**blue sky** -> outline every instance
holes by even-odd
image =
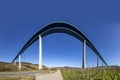
[[[120,1],[114,0],[83,0],[31,0],[22,0],[18,1],[14,0],[7,0],[3,1],[0,1],[0,61],[6,61],[11,62],[26,42],[31,38],[33,34],[40,30],[43,27],[48,24],[52,22],[60,21],[69,23],[77,27],[94,45],[98,50],[109,65],[120,65],[120,35],[120,9],[119,11],[120,6],[120,4],[119,6]],[[72,66],[81,67],[82,57],[82,42],[81,42],[73,37],[66,34],[60,33],[55,33],[57,34],[52,34],[47,36],[43,38],[43,64],[47,66]],[[22,61],[26,61],[34,63],[38,63],[38,41],[37,41],[23,53],[22,57]],[[96,66],[96,58],[97,58],[93,51],[88,47],[87,48],[87,66]]]

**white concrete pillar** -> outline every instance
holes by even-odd
[[[82,64],[82,68],[85,69],[86,67],[86,40],[84,40],[83,45],[83,57]]]
[[[40,34],[39,37],[39,70],[42,69],[42,38]]]
[[[14,65],[16,65],[16,59],[14,62]]]
[[[102,66],[104,66],[103,60],[102,62]]]
[[[97,67],[99,67],[99,57],[97,55]]]
[[[19,55],[19,70],[21,70],[21,55]]]

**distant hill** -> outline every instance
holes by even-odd
[[[120,66],[116,66],[112,65],[114,66],[107,66],[101,67],[99,68],[111,69],[115,69],[120,70]]]
[[[5,62],[0,62],[0,72],[9,71],[18,71],[18,61],[15,66],[13,63]],[[22,62],[21,65],[22,63],[22,69],[20,70],[25,71],[29,71],[38,70],[38,64],[34,64],[26,62]],[[47,67],[43,65],[43,69],[49,69]]]
[[[65,66],[63,67],[53,67],[51,68],[60,69],[82,69],[77,67],[75,67]]]
[[[11,71],[19,71],[18,68],[18,61],[15,66],[13,63],[5,62],[0,62],[0,72]],[[38,70],[38,66],[39,68],[38,64],[34,64],[26,62],[22,62],[21,65],[22,63],[22,71],[33,71]],[[73,67],[66,66],[62,67],[53,67],[49,69],[49,68],[43,65],[43,70],[48,70],[52,69],[50,70],[61,69],[81,69],[83,68]],[[105,69],[115,69],[120,70],[120,66],[105,66],[101,67],[101,65],[98,69],[104,68]],[[95,68],[97,67],[92,67]]]
[[[116,66],[112,65],[114,66],[104,66],[94,67],[90,67],[90,69],[115,69],[120,70],[120,66]],[[65,66],[63,67],[54,67],[52,68],[59,69],[81,69],[83,68],[73,67]],[[86,69],[88,69],[87,67]]]

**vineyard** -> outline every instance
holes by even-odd
[[[86,69],[62,69],[61,72],[64,79],[65,80],[120,80],[120,69],[116,68],[90,68]]]

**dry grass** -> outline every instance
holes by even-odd
[[[4,62],[0,62],[0,72],[4,72],[13,71],[18,71],[18,61],[15,66],[13,63]],[[22,67],[21,71],[37,71],[38,69],[38,64],[34,64],[26,62],[22,62],[21,65],[22,63]],[[43,66],[43,71],[44,69],[47,70],[49,69],[45,66]]]
[[[0,72],[9,71],[17,71],[17,66],[14,65],[10,63],[4,62],[0,62]]]
[[[35,77],[33,76],[16,76],[12,77],[0,77],[0,80],[35,80]]]

